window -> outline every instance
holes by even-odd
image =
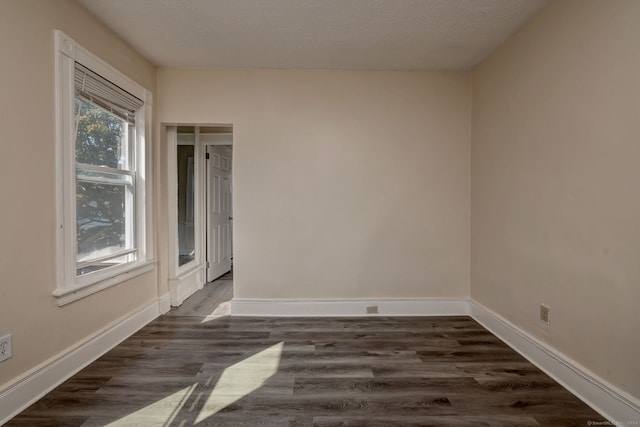
[[[61,32],[56,31],[56,88],[58,129],[57,140],[57,168],[58,282],[54,295],[62,305],[151,270],[150,255],[149,214],[145,207],[150,204],[148,197],[149,177],[145,175],[145,164],[149,154],[145,144],[150,118],[150,93],[87,51]]]

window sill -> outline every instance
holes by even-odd
[[[63,306],[123,282],[144,274],[153,270],[155,266],[155,260],[138,263],[128,270],[120,273],[112,277],[89,284],[67,288],[58,288],[53,293],[58,306]]]

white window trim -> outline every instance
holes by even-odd
[[[55,30],[55,61],[56,175],[56,287],[53,294],[59,307],[150,271],[154,268],[152,209],[152,188],[151,175],[145,165],[152,165],[151,141],[152,129],[151,113],[152,109],[152,93],[91,53],[61,31]],[[142,100],[144,104],[136,115],[136,189],[135,194],[136,236],[138,261],[108,268],[80,278],[76,277],[75,202],[75,148],[71,142],[74,141],[74,70],[76,61],[89,68]]]

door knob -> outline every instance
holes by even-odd
[[[229,215],[228,220],[233,220],[233,218],[234,217],[230,216]]]

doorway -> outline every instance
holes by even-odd
[[[169,273],[168,282],[172,306],[177,307],[206,284],[224,276],[228,286],[233,260],[233,134],[231,126],[174,125],[165,127],[168,152],[169,195],[168,200]]]

